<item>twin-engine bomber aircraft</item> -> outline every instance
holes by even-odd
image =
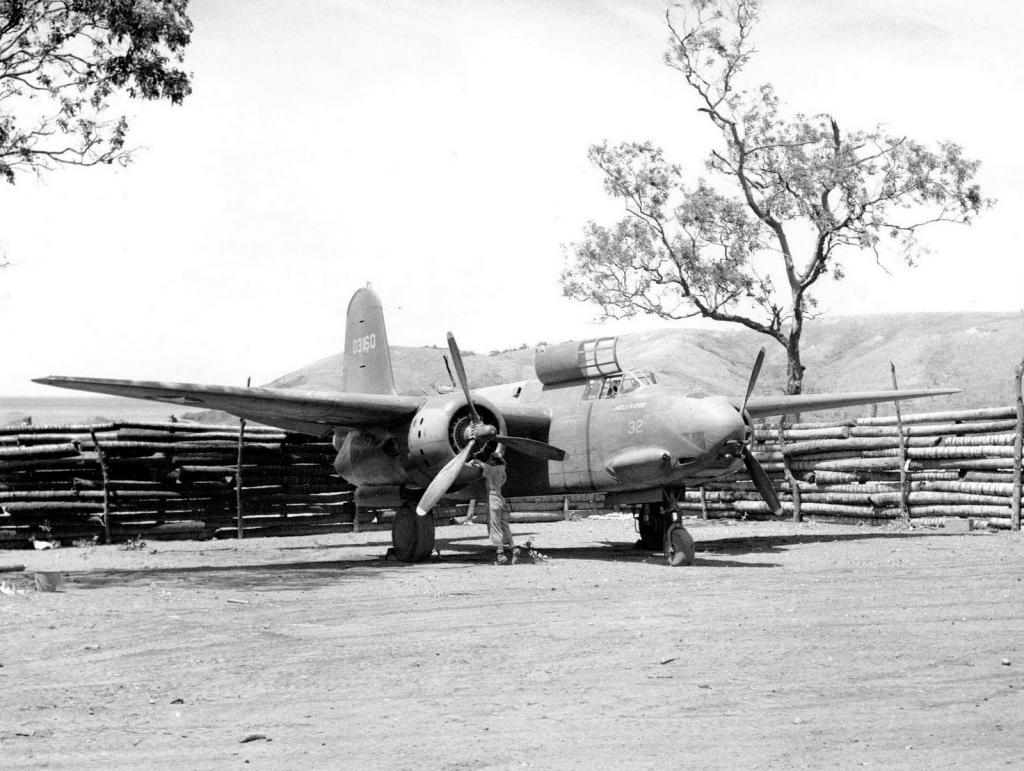
[[[461,390],[429,396],[396,395],[381,302],[369,287],[357,290],[349,303],[341,392],[322,392],[69,377],[46,377],[34,381],[61,387],[220,410],[268,425],[318,436],[333,434],[337,474],[355,486],[355,502],[360,509],[396,509],[392,538],[395,557],[407,563],[427,560],[434,550],[434,519],[427,514],[443,498],[483,498],[480,470],[465,463],[472,458],[485,459],[504,446],[509,450],[506,496],[602,492],[612,504],[639,504],[638,527],[643,548],[662,549],[670,565],[691,564],[695,546],[672,505],[684,489],[746,470],[773,513],[782,510],[769,478],[750,450],[753,418],[955,393],[951,390],[914,390],[790,396],[752,396],[764,351],[756,359],[745,397],[696,395],[657,383],[653,372],[619,367],[615,338],[603,338],[537,348],[535,363],[536,379],[470,390],[460,352],[451,333],[447,340]]]

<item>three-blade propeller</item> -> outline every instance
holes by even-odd
[[[743,443],[742,454],[746,469],[759,493],[765,501],[773,514],[777,516],[782,513],[781,503],[768,475],[753,454],[750,448],[750,441]],[[765,350],[763,346],[758,353],[751,374],[741,410],[742,415],[746,423],[750,426],[750,420],[747,411],[747,403],[756,385],[765,355]]]
[[[453,335],[449,331],[447,338],[452,364],[466,400],[472,421],[468,429],[468,441],[461,451],[444,466],[426,489],[416,509],[418,516],[426,516],[454,484],[468,459],[478,445],[482,446],[494,440],[521,454],[544,460],[561,461],[566,457],[564,451],[547,443],[523,437],[516,437],[499,434],[497,428],[482,420],[472,399],[461,354]]]

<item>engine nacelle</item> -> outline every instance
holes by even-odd
[[[445,465],[468,444],[471,437],[472,416],[468,405],[461,392],[436,395],[425,402],[410,422],[407,430],[353,430],[335,435],[334,444],[338,452],[334,466],[340,476],[357,487],[373,488],[394,486],[425,488]],[[475,397],[474,402],[481,419],[502,434],[506,432],[505,418],[488,399]],[[473,457],[484,457],[495,449],[496,443],[492,441],[475,448]],[[473,481],[480,475],[466,469],[455,486]]]
[[[428,400],[415,415],[409,427],[407,440],[408,452],[404,466],[411,483],[426,486],[442,468],[469,443],[472,420],[470,409],[463,394],[455,392],[435,396]],[[497,428],[499,435],[507,432],[504,418],[498,409],[486,399],[474,395],[474,403],[482,421]],[[482,447],[478,445],[473,453],[474,457],[485,456],[494,450],[496,443],[490,442]],[[467,482],[476,477],[467,471],[463,481]]]
[[[340,476],[351,484],[358,486],[391,485],[398,484],[404,477],[402,465],[404,450],[394,436],[384,433],[360,430],[352,430],[342,435],[336,433],[334,443],[338,452],[334,464],[335,469]]]

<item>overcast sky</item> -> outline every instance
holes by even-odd
[[[236,384],[263,382],[342,349],[345,306],[353,290],[370,281],[383,298],[391,344],[442,345],[450,328],[465,348],[481,351],[663,325],[654,319],[598,327],[595,308],[562,298],[557,280],[564,263],[562,245],[576,239],[587,219],[611,222],[622,213],[586,160],[587,146],[600,140],[654,139],[696,176],[713,138],[677,74],[660,63],[666,40],[663,2],[340,0],[304,2],[192,0],[194,35],[185,66],[194,73],[194,93],[183,106],[133,105],[130,143],[141,149],[127,168],[66,170],[0,187],[0,246],[14,264],[0,275],[0,395],[60,393],[27,382],[34,376],[62,374]],[[834,113],[845,128],[868,128],[878,121],[920,140],[954,139],[983,162],[981,182],[999,204],[969,228],[939,225],[926,239],[935,251],[913,270],[893,261],[889,278],[867,257],[846,260],[849,279],[818,291],[823,307],[833,313],[964,310],[1020,312],[1024,305],[1024,258],[1018,236],[1024,195],[1024,162],[1019,148],[1024,79],[1024,5],[996,0],[859,0],[766,0],[756,42],[760,51],[743,84],[771,81],[793,110]]]

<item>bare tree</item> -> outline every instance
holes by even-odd
[[[186,14],[187,0],[0,0],[0,176],[13,183],[18,172],[29,171],[38,174],[61,165],[89,166],[128,161],[131,152],[125,145],[127,126],[125,116],[111,116],[112,100],[119,96],[149,100],[166,99],[177,105],[191,92],[190,76],[179,68],[193,25]]]
[[[669,319],[699,316],[740,324],[774,339],[787,350],[787,394],[801,393],[804,370],[799,349],[805,321],[814,311],[813,286],[825,273],[843,279],[842,255],[867,251],[879,261],[882,239],[891,239],[910,265],[923,252],[916,236],[923,227],[938,222],[967,223],[990,204],[974,181],[979,162],[965,158],[959,145],[946,141],[933,148],[878,126],[870,130],[843,130],[830,114],[785,116],[771,84],[739,91],[736,80],[755,54],[750,38],[760,12],[758,0],[690,0],[665,14],[671,38],[665,62],[682,75],[702,114],[717,130],[720,141],[705,161],[711,179],[685,184],[681,168],[666,161],[663,151],[649,142],[593,145],[588,156],[603,172],[606,191],[625,203],[626,217],[611,228],[589,222],[582,240],[569,247],[570,263],[560,278],[566,296],[599,304],[605,317],[620,318],[646,313]],[[786,283],[777,290],[772,274]]]

